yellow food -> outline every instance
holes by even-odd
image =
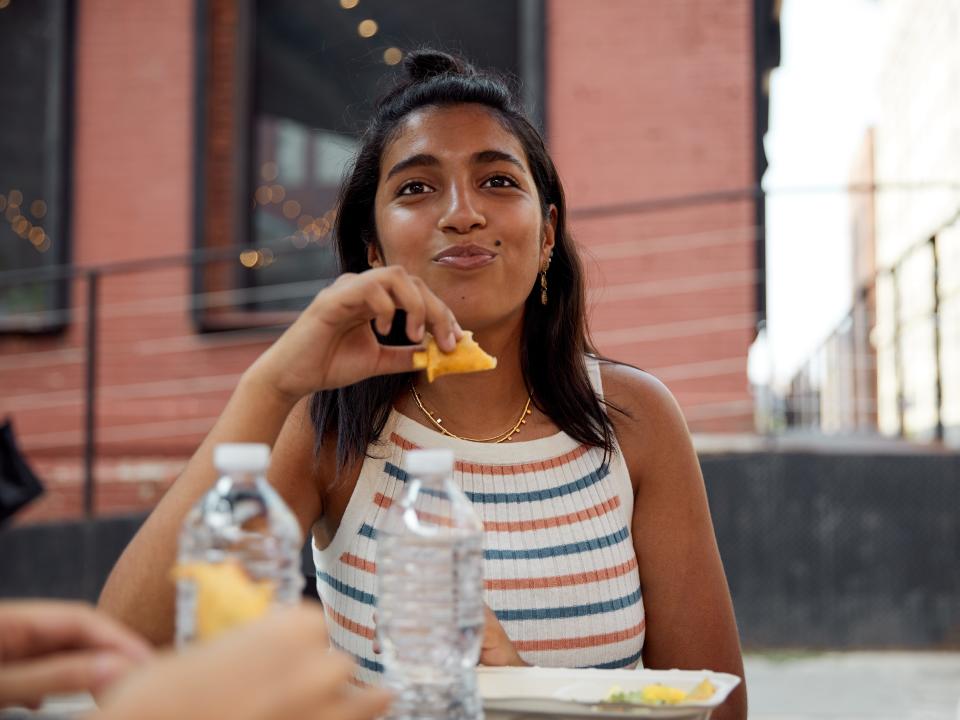
[[[234,627],[258,618],[265,614],[269,608],[274,596],[274,584],[270,582],[256,582],[251,580],[239,564],[235,562],[218,563],[194,563],[177,566],[173,572],[175,579],[190,579],[196,584],[196,638],[202,640],[212,638]]]
[[[686,694],[685,701],[694,701],[692,702],[708,700],[713,696],[716,691],[716,687],[705,677],[699,684]]]
[[[641,693],[641,699],[644,704],[676,704],[682,702],[686,697],[686,693],[679,689],[662,685],[657,684],[644,687]]]
[[[645,686],[641,690],[625,692],[618,686],[613,686],[608,693],[607,702],[622,703],[632,703],[646,705],[675,705],[685,703],[701,702],[710,699],[716,691],[716,687],[706,678],[688,692],[658,683]]]
[[[414,353],[413,366],[415,370],[426,370],[427,378],[429,382],[442,375],[454,373],[466,373],[492,369],[497,366],[497,359],[486,353],[472,337],[472,332],[465,332],[462,338],[458,341],[455,349],[449,353],[443,352],[432,337],[428,338],[425,350]]]

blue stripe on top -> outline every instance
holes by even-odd
[[[541,501],[564,496],[587,488],[597,483],[609,474],[610,468],[608,463],[603,463],[595,470],[569,483],[554,487],[536,491],[483,493],[464,491],[470,502],[498,504]],[[383,469],[386,474],[402,482],[408,482],[409,475],[403,470],[387,460]],[[444,497],[444,492],[422,490],[425,494]]]
[[[641,598],[640,588],[625,596],[606,601],[588,604],[563,607],[519,609],[513,610],[495,610],[495,616],[502,621],[514,621],[571,618],[610,612],[630,607],[638,603]]]
[[[587,666],[587,668],[600,669],[617,669],[630,667],[639,660],[642,655],[642,651],[638,651],[632,655],[624,658],[595,665]]]
[[[532,548],[519,550],[503,549],[492,549],[484,551],[484,558],[490,560],[517,559],[536,559],[581,553],[606,547],[617,544],[629,537],[629,529],[625,526],[615,532],[606,536],[578,542],[540,548]]]
[[[382,674],[384,671],[384,666],[380,663],[369,659],[355,653],[351,653],[338,643],[331,637],[330,641],[333,648],[349,655],[353,658],[356,664],[370,671]]]
[[[323,571],[317,570],[316,574],[318,578],[324,582],[335,591],[341,594],[365,604],[375,606],[376,604],[376,597],[369,593],[362,591],[335,578]]]
[[[518,550],[506,549],[485,549],[483,555],[485,560],[529,559],[536,559],[575,554],[599,549],[618,544],[629,537],[629,529],[625,526],[610,535],[578,542],[539,548],[531,548]],[[378,531],[368,523],[363,523],[358,531],[359,535],[376,540]]]

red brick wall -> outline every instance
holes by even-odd
[[[548,104],[550,143],[574,209],[750,186],[753,182],[750,1],[677,0],[673,2],[552,0],[548,6]],[[72,239],[75,262],[85,265],[187,253],[192,245],[193,170],[194,4],[188,0],[162,2],[81,0],[78,13]],[[677,394],[694,430],[748,430],[752,415],[745,377],[746,354],[753,330],[753,208],[749,201],[573,222],[590,271],[593,329],[601,351],[657,372]],[[264,345],[263,336],[218,339],[196,335],[187,301],[191,279],[185,267],[106,277],[102,280],[98,380],[98,512],[151,507],[219,413],[237,377]],[[64,338],[36,340],[0,339],[0,415],[11,414],[28,457],[51,489],[23,520],[76,516],[81,506],[83,400],[84,283],[74,287],[76,314]]]
[[[549,3],[548,120],[550,145],[565,184],[569,206],[574,209],[743,188],[753,185],[752,1],[678,0],[671,2],[612,0],[592,3],[554,0]],[[674,390],[694,430],[751,431],[752,409],[746,378],[746,353],[754,335],[754,210],[751,200],[728,204],[574,221],[573,230],[584,250],[591,273],[593,329],[600,351],[657,373]]]
[[[74,155],[72,253],[77,266],[186,254],[192,247],[193,167],[194,3],[189,0],[148,1],[83,0],[78,7]],[[147,272],[101,278],[98,383],[98,511],[106,513],[152,506],[221,410],[235,379],[263,347],[262,336],[250,343],[223,346],[195,333],[187,299],[192,279],[187,267],[179,265]],[[32,340],[0,339],[0,416],[10,414],[29,460],[48,485],[48,495],[25,512],[23,521],[76,516],[82,508],[83,346],[86,283],[79,281],[74,286],[74,318],[66,335],[60,339]],[[39,350],[63,352],[37,367]]]

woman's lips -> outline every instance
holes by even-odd
[[[461,269],[473,269],[485,266],[491,263],[496,259],[496,255],[477,254],[479,255],[446,256],[435,260],[438,264]]]
[[[492,263],[497,257],[496,253],[476,245],[454,245],[444,249],[432,259],[439,264],[460,269],[475,269]]]

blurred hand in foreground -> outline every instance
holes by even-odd
[[[151,657],[152,653],[147,643],[122,625],[82,603],[61,601],[0,601],[0,707],[16,704],[36,708],[46,695],[85,692],[97,694]]]
[[[341,653],[330,650],[323,614],[319,608],[302,606],[291,610],[276,610],[260,621],[230,633],[213,642],[192,647],[179,654],[165,656],[113,687],[103,699],[98,720],[148,720],[228,718],[232,720],[371,720],[383,714],[389,705],[390,693],[380,689],[356,689],[348,684],[355,668],[352,661]]]

